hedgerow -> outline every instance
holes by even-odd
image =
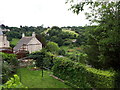
[[[110,71],[97,70],[99,69],[92,68],[83,64],[77,63],[63,57],[56,57],[54,61],[54,65],[52,69],[53,69],[53,74],[58,77],[64,80],[70,84],[79,88],[114,88],[115,82],[114,84],[115,73],[114,71],[110,72]]]

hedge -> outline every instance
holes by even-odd
[[[74,62],[70,60],[63,57],[56,57],[54,61],[54,65],[52,69],[53,69],[53,74],[58,77],[66,81],[67,82],[68,82],[72,85],[74,86],[72,87],[76,86],[78,88],[114,88],[115,82],[114,84],[115,77],[115,73],[113,70],[112,72],[108,71],[98,70],[99,69],[92,68],[83,64]]]

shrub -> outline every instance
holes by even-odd
[[[18,62],[16,56],[17,55],[12,54],[0,53],[0,54],[2,57],[2,63],[3,61],[2,66],[2,80],[4,84],[9,78],[10,77],[15,73],[16,73],[16,68],[14,67],[18,66]]]
[[[70,41],[66,41],[62,44],[66,46],[68,45],[71,45],[72,42]]]
[[[12,65],[17,66],[18,66],[18,62],[15,54],[10,54],[4,53],[0,53],[1,56],[2,54],[2,58],[4,62],[5,61]]]
[[[56,59],[55,57],[54,64],[54,65],[52,69],[53,69],[53,74],[58,77],[70,83],[71,85],[76,86],[80,88],[114,88],[114,78],[115,72],[111,72],[107,71],[98,70],[94,68],[89,67],[83,64],[73,62],[73,61],[63,58],[59,57],[57,57]]]
[[[18,75],[14,75],[14,78],[12,78],[3,85],[3,88],[28,88],[24,86],[20,81],[20,79]]]
[[[65,55],[66,53],[64,49],[60,49],[59,51],[59,55]]]
[[[11,75],[12,77],[12,72],[14,72],[14,70],[11,66],[11,65],[4,61],[2,64],[2,83],[4,83],[8,80]]]

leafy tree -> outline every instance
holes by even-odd
[[[120,1],[116,2],[82,2],[72,5],[71,10],[73,10],[73,12],[78,14],[85,9],[84,7],[88,4],[91,11],[91,12],[86,13],[87,19],[93,23],[95,22],[98,23],[98,27],[90,32],[88,39],[88,43],[86,51],[88,52],[86,52],[88,55],[88,62],[93,66],[97,68],[102,68],[106,69],[112,67],[115,69],[120,69],[120,65],[119,61],[120,55],[120,31],[119,33],[120,25],[120,9],[119,4],[120,6]]]
[[[62,56],[66,55],[66,53],[64,49],[60,49],[59,51],[59,55],[64,55]]]
[[[53,30],[60,31],[62,31],[62,29],[57,26],[54,26],[50,28]]]
[[[4,29],[6,27],[3,23],[2,25],[1,23],[0,28]]]
[[[36,66],[41,68],[45,67],[51,69],[53,65],[53,54],[49,52],[48,53],[45,49],[41,49],[43,50],[32,53],[29,55],[28,56],[28,57],[33,59],[36,60]]]
[[[58,53],[59,49],[60,49],[57,43],[53,42],[48,42],[46,48],[47,50],[55,54]]]
[[[36,66],[42,68],[43,64],[43,58],[45,57],[45,53],[41,51],[37,51],[39,52],[35,52],[28,55],[28,57],[33,59],[36,60]]]
[[[45,47],[47,43],[45,38],[44,35],[38,34],[40,35],[36,34],[36,38],[42,43],[42,47]]]

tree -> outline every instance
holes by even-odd
[[[62,31],[62,29],[57,26],[54,26],[50,29],[55,30]]]
[[[37,33],[36,37],[42,44],[43,47],[47,46],[46,45],[46,40],[43,35],[38,34],[40,35],[38,35]]]
[[[46,51],[46,49],[41,49],[43,50],[39,51],[29,54],[28,57],[34,59],[36,62],[36,66],[41,68],[45,67],[51,69],[53,65],[53,54],[51,53]]]
[[[120,1],[116,2],[82,2],[72,5],[71,10],[73,10],[73,12],[78,14],[85,9],[84,7],[88,4],[91,11],[89,14],[87,11],[86,15],[88,20],[92,22],[90,23],[98,23],[98,27],[92,30],[89,35],[88,40],[86,52],[88,55],[88,63],[97,68],[106,69],[111,67],[118,70],[119,68],[120,70],[120,60],[119,62],[120,56],[120,31],[119,33],[120,25],[120,9],[119,4],[120,6]]]
[[[46,48],[47,50],[55,54],[59,54],[58,53],[60,49],[57,43],[53,42],[48,42]]]

